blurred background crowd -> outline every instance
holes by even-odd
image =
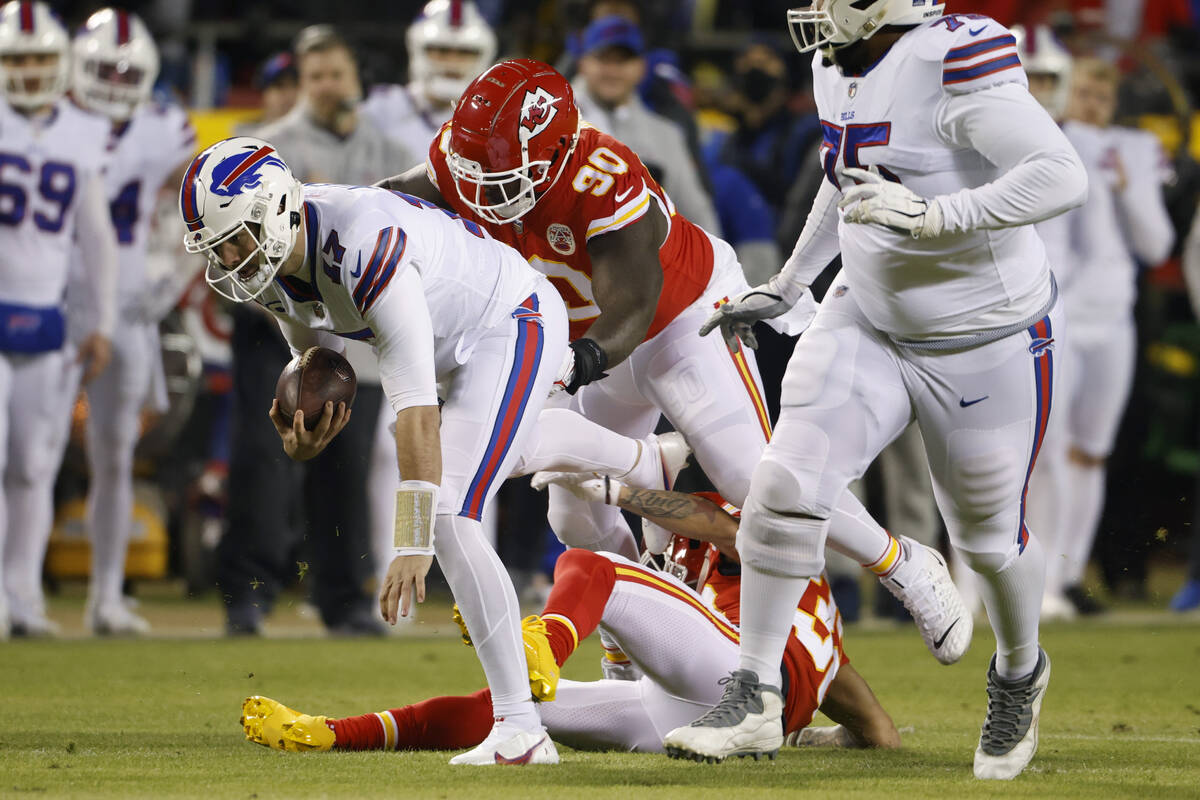
[[[800,232],[820,181],[821,126],[814,109],[809,62],[793,48],[784,20],[790,0],[496,0],[415,2],[276,0],[161,0],[125,3],[153,32],[161,58],[155,101],[186,107],[202,147],[236,132],[254,132],[274,142],[301,180],[367,184],[420,162],[466,81],[501,56],[531,56],[547,61],[572,78],[584,118],[633,147],[687,217],[733,244],[752,286],[778,271]],[[361,383],[353,421],[330,452],[304,466],[287,461],[266,415],[278,373],[290,356],[270,319],[252,307],[224,305],[178,248],[174,186],[165,187],[156,267],[183,276],[179,300],[160,323],[170,404],[164,414],[145,414],[135,462],[134,532],[126,568],[128,591],[147,579],[182,578],[188,596],[222,600],[229,634],[258,634],[281,592],[302,591],[331,632],[353,636],[384,633],[372,597],[390,550],[390,510],[379,519],[395,480],[378,411],[382,397],[367,354],[352,355]],[[1200,0],[947,0],[948,13],[979,13],[1032,32],[1045,25],[1067,52],[1112,65],[1113,109],[1084,124],[1145,129],[1156,136],[1167,161],[1154,167],[1172,231],[1160,238],[1153,264],[1137,258],[1136,357],[1128,403],[1110,453],[1095,453],[1104,487],[1090,571],[1066,569],[1046,610],[1051,617],[1103,613],[1112,603],[1143,602],[1184,611],[1200,607],[1200,538],[1194,497],[1200,472],[1200,262],[1200,231],[1192,232],[1200,191],[1192,108],[1200,95]],[[944,538],[923,465],[903,436],[867,475],[858,490],[877,517],[894,532],[937,544]],[[545,500],[514,480],[502,492],[492,524],[501,555],[531,602],[546,589],[557,543],[545,523]],[[75,428],[56,488],[57,520],[45,568],[51,589],[87,574],[85,396],[75,406]],[[888,597],[860,597],[858,566],[830,562],[844,618],[902,615]],[[759,359],[773,418],[778,412],[779,381],[794,342],[763,327]],[[72,29],[102,4],[61,2],[55,7]]]

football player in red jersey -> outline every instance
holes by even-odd
[[[536,60],[501,61],[473,81],[432,143],[426,164],[380,184],[448,207],[515,248],[556,286],[567,305],[572,343],[557,384],[569,392],[571,408],[599,424],[638,440],[649,435],[662,413],[686,437],[705,473],[728,501],[741,505],[771,430],[754,356],[732,335],[726,343],[696,333],[715,307],[749,288],[731,246],[685,219],[631,149],[580,119],[569,82],[554,69]],[[957,660],[969,645],[971,622],[939,556],[911,540],[890,538],[879,526],[856,524],[866,510],[848,491],[840,501],[827,538],[833,547],[872,569],[913,612],[927,646],[946,664]],[[559,487],[551,487],[550,523],[567,545],[637,557],[631,531],[615,508],[585,503]],[[807,293],[792,317],[781,317],[780,331],[798,334],[813,307]],[[953,647],[938,638],[958,621]]]
[[[581,640],[598,627],[611,633],[645,674],[637,681],[559,681],[555,698],[540,705],[543,721],[553,740],[580,749],[662,752],[662,733],[677,721],[684,725],[698,706],[720,693],[719,679],[736,657],[740,578],[735,542],[738,510],[717,496],[629,488],[617,482],[580,474],[540,473],[541,484],[553,483],[588,501],[610,500],[675,532],[664,572],[615,555],[569,549],[556,564],[554,588],[541,615],[525,620],[526,640],[539,639],[539,646],[527,651],[531,674],[548,667],[537,662],[552,659],[554,670],[565,662]],[[893,722],[843,653],[840,618],[824,577],[812,580],[795,612],[796,621],[783,658],[786,704],[784,715],[789,743],[862,747],[897,747],[901,741]],[[487,733],[491,718],[490,694],[485,690],[467,696],[433,698],[413,705],[341,719],[302,714],[266,697],[250,697],[243,704],[242,724],[248,740],[280,750],[449,749],[471,747]],[[818,708],[840,724],[834,728],[807,728]]]

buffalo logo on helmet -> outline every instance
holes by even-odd
[[[261,169],[265,166],[273,164],[281,168],[286,168],[284,162],[274,154],[275,150],[267,145],[255,150],[228,157],[214,167],[212,174],[213,183],[211,189],[214,194],[226,197],[235,197],[251,189],[257,188],[261,183]]]
[[[558,113],[557,103],[559,99],[540,86],[526,92],[522,105],[520,120],[520,134],[523,141],[528,141],[545,129]]]
[[[547,241],[552,249],[563,255],[571,255],[575,253],[576,247],[575,239],[571,230],[567,225],[559,223],[553,223],[547,229],[546,235]]]

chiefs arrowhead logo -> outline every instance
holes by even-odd
[[[519,127],[519,131],[522,142],[528,141],[545,129],[558,112],[557,104],[560,100],[543,88],[539,87],[526,92],[523,100]]]

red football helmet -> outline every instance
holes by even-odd
[[[710,564],[710,554],[715,548],[709,543],[673,534],[670,543],[662,556],[662,564],[660,569],[699,591],[702,587],[708,575]],[[646,550],[641,559],[643,564],[657,566],[651,553]]]
[[[539,194],[550,188],[560,176],[578,140],[579,114],[569,82],[549,65],[530,59],[505,60],[488,69],[468,86],[454,111],[446,163],[461,200],[480,217],[499,225],[519,219],[534,207]]]

